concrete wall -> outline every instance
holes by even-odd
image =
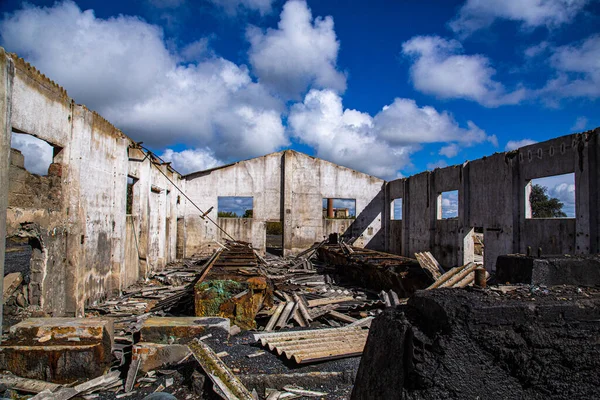
[[[0,270],[1,276],[4,276],[4,266],[5,240],[1,240],[6,236],[6,212],[8,204],[9,170],[10,156],[11,135],[10,120],[11,108],[10,104],[12,88],[12,65],[10,61],[6,56],[3,48],[0,48],[0,253],[3,257],[0,257]],[[2,324],[2,317],[3,313],[2,306],[2,302],[0,302],[0,327]],[[3,291],[3,279],[0,286]]]
[[[384,181],[350,169],[294,151],[289,150],[275,153],[211,170],[187,175],[185,184],[187,193],[203,212],[213,207],[209,214],[225,231],[236,239],[251,242],[258,251],[265,253],[266,221],[283,221],[284,253],[289,254],[300,252],[333,232],[340,232],[353,239],[356,245],[383,249],[384,237],[381,227],[384,193]],[[226,239],[226,235],[213,224],[199,217],[200,212],[188,201],[185,214],[185,256],[205,251],[219,246],[214,242]],[[219,196],[253,197],[253,219],[217,218],[217,202]],[[356,199],[356,219],[330,220],[323,219],[322,198],[345,198]]]
[[[600,252],[599,237],[599,171],[598,158],[600,154],[598,140],[600,129],[583,133],[570,135],[527,146],[511,152],[497,154],[460,165],[444,168],[389,182],[386,191],[386,203],[390,204],[396,198],[403,198],[403,216],[401,232],[397,221],[390,221],[386,230],[388,234],[387,247],[388,251],[412,257],[416,251],[431,251],[443,266],[462,265],[470,260],[472,242],[470,233],[474,227],[483,228],[485,245],[484,264],[488,270],[494,270],[497,257],[502,254],[525,253],[530,246],[534,251],[541,247],[543,254],[586,254]],[[533,179],[574,172],[576,191],[576,218],[544,219],[526,218],[526,186]],[[446,220],[436,219],[437,194],[450,190],[459,190],[459,205],[458,218]]]
[[[96,113],[74,103],[64,90],[21,59],[1,51],[0,57],[0,99],[4,99],[0,107],[0,122],[4,127],[0,150],[4,156],[12,131],[32,135],[54,146],[54,159],[46,178],[31,174],[23,168],[22,155],[13,151],[13,166],[1,169],[0,182],[9,177],[0,197],[0,227],[4,236],[28,237],[40,246],[31,262],[33,302],[54,315],[82,314],[85,305],[116,293],[138,280],[151,269],[159,269],[175,258],[176,219],[178,203],[176,190],[158,169],[167,175],[175,184],[180,183],[180,176],[171,169],[137,149],[134,142]],[[127,176],[137,177],[132,215],[126,216]],[[1,210],[7,197],[8,211]],[[7,231],[2,230],[5,216],[7,221]],[[156,193],[159,199],[150,195]]]
[[[285,158],[284,171],[284,252],[293,254],[308,248],[315,242],[321,241],[331,233],[342,231],[356,246],[377,249],[383,249],[385,245],[382,221],[384,210],[384,197],[385,181],[317,158],[293,151],[287,151],[283,153]],[[323,218],[322,203],[323,198],[356,199],[356,220],[327,220]]]
[[[266,237],[266,221],[279,221],[281,217],[280,199],[281,187],[281,153],[274,153],[260,157],[240,162],[224,167],[192,174],[185,177],[186,193],[204,213],[212,207],[211,212],[207,216],[220,225],[224,231],[236,239],[252,243],[255,248],[264,253]],[[185,239],[184,256],[190,256],[197,253],[209,252],[218,247],[217,241],[221,243],[229,237],[207,219],[200,218],[201,212],[188,201],[185,208],[184,222]],[[218,197],[253,197],[253,218],[218,218]]]

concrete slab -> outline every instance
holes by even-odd
[[[145,372],[175,364],[183,359],[191,353],[187,345],[177,344],[163,344],[143,342],[139,342],[133,346],[132,355],[132,365],[137,365],[136,360],[139,360],[139,368],[138,372]]]
[[[209,334],[216,336],[229,336],[230,322],[228,318],[210,317],[151,317],[146,320],[142,326],[140,333],[140,341],[161,344],[184,344],[188,343],[194,339]]]
[[[67,318],[35,318],[25,320],[11,327],[9,333],[9,338],[0,345],[0,369],[8,370],[19,376],[57,383],[69,383],[79,379],[90,379],[102,375],[108,368],[112,360],[113,325],[111,320],[91,318],[87,319]]]
[[[497,265],[496,278],[499,283],[521,283],[550,286],[567,284],[567,285],[590,286],[600,285],[600,255],[565,255],[534,257],[529,257],[522,255],[506,255],[498,257]]]
[[[10,327],[9,333],[11,338],[20,339],[30,339],[34,341],[50,336],[50,339],[46,341],[46,345],[52,344],[53,341],[59,341],[77,338],[81,340],[87,339],[92,340],[102,340],[109,339],[111,346],[114,335],[112,320],[108,319],[90,318],[30,318]]]

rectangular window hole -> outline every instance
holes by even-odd
[[[527,219],[575,218],[576,214],[575,195],[575,178],[574,173],[564,174],[533,179],[526,184],[525,191],[525,206]]]
[[[402,220],[402,211],[403,199],[401,198],[397,198],[399,199],[394,199],[391,204],[391,220]]]
[[[458,217],[458,190],[453,190],[440,193],[437,200],[437,220],[446,219],[452,219]]]
[[[253,197],[218,196],[218,218],[253,218]]]
[[[19,151],[22,157],[21,159],[14,158],[12,162],[33,174],[44,176],[48,175],[48,169],[63,148],[51,145],[45,141],[34,136],[25,133],[21,133],[13,131],[11,139],[11,147]]]
[[[323,218],[330,219],[356,219],[356,199],[327,198],[323,198],[322,201]]]
[[[127,178],[127,187],[126,208],[126,214],[131,215],[133,211],[134,186],[137,181],[137,179],[133,177],[129,176]]]

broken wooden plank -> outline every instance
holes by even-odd
[[[459,282],[478,267],[478,265],[472,262],[471,262],[467,264],[457,273],[441,285],[440,287],[452,287],[457,283]]]
[[[223,394],[227,400],[253,400],[252,395],[231,370],[225,365],[208,345],[200,341],[196,341],[188,344],[188,345],[195,358],[206,373]]]
[[[432,284],[424,290],[430,290],[439,287],[443,284],[449,279],[451,278],[463,268],[461,267],[454,267],[445,273]]]
[[[117,370],[82,383],[74,387],[64,387],[53,393],[45,390],[30,399],[31,400],[67,400],[84,393],[89,392],[97,388],[102,388],[119,381],[120,372]]]
[[[21,283],[23,279],[22,278],[22,274],[19,272],[14,272],[6,275],[3,280],[4,284],[3,289],[3,301],[6,302],[10,297],[14,293]]]
[[[276,325],[277,328],[284,328],[293,312],[295,306],[295,302],[291,301],[288,301],[282,313],[281,314],[279,319]]]
[[[337,320],[348,323],[353,323],[357,321],[357,319],[333,310],[328,312],[328,315]]]
[[[336,297],[326,298],[320,299],[308,300],[308,307],[310,308],[325,305],[339,303],[347,301],[353,301],[355,297],[351,296],[344,296],[342,297]]]
[[[0,382],[8,387],[8,388],[28,393],[33,393],[35,394],[43,392],[44,390],[48,390],[52,393],[61,387],[61,385],[44,381],[32,379],[24,378],[15,375],[9,374],[0,374]]]
[[[296,293],[293,293],[293,298],[295,302],[296,300],[298,310],[304,319],[307,323],[307,326],[312,320],[304,304],[300,298]]]
[[[265,331],[272,331],[287,303],[285,302],[280,302],[275,311],[269,320],[269,321],[266,327],[265,326]]]

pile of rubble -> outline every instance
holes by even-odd
[[[0,347],[0,365],[18,376],[7,373],[0,375],[0,383],[20,393],[37,393],[35,399],[104,398],[140,398],[155,392],[171,393],[180,400],[216,396],[223,398],[260,398],[277,399],[307,397],[345,398],[349,396],[372,319],[387,308],[405,304],[408,296],[417,290],[472,285],[478,268],[471,264],[445,272],[429,253],[418,254],[418,260],[352,247],[334,240],[319,243],[295,257],[259,256],[248,243],[228,242],[208,258],[194,258],[171,264],[165,270],[156,272],[118,297],[91,306],[86,310],[87,318],[42,318],[26,320],[12,327],[8,338]],[[366,279],[360,280],[360,267]]]

